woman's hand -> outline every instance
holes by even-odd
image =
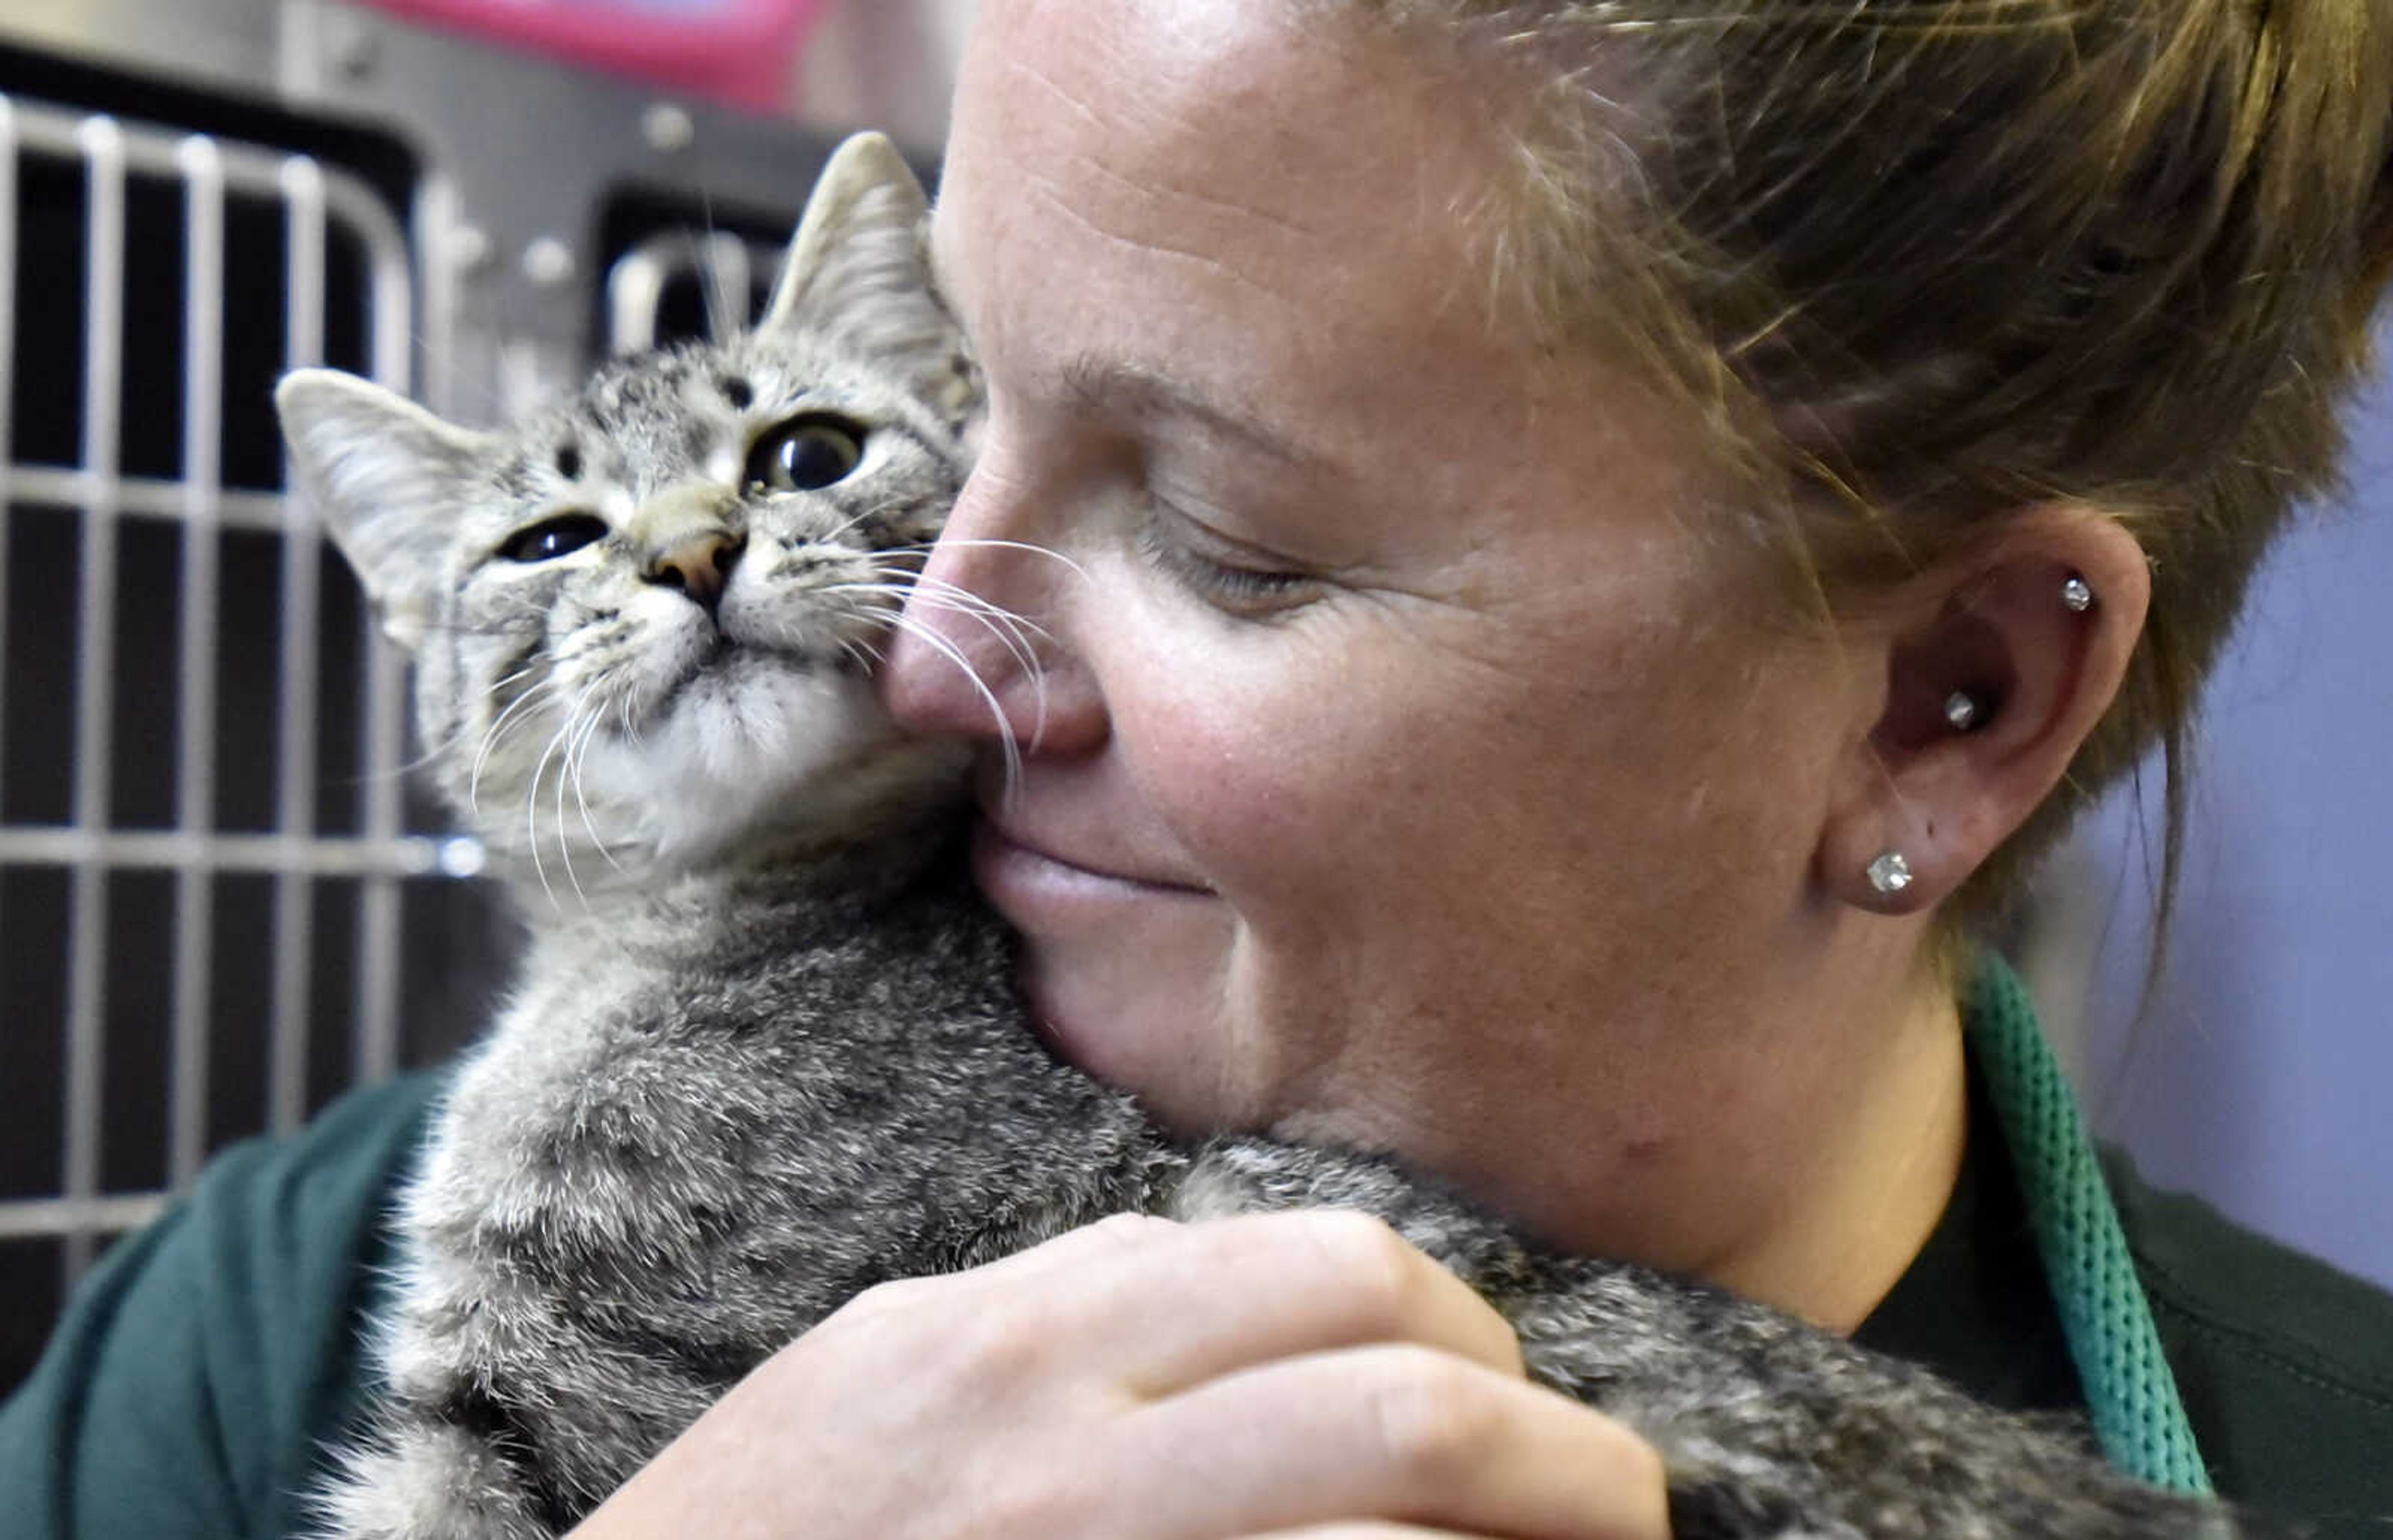
[[[1663,1468],[1652,1448],[1617,1423],[1524,1380],[1517,1342],[1504,1320],[1456,1279],[1374,1219],[1316,1210],[1190,1224],[1119,1216],[974,1272],[883,1286],[862,1296],[752,1373],[577,1531],[580,1540],[700,1535],[721,1540],[896,1540],[952,1535],[1212,1540],[1269,1534],[1320,1540],[1432,1533],[1569,1540],[1667,1540]]]

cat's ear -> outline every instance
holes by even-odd
[[[790,247],[760,333],[800,332],[841,344],[910,371],[917,389],[944,414],[960,419],[972,406],[978,388],[961,331],[935,292],[927,246],[929,202],[922,186],[892,142],[879,133],[855,135],[838,148],[820,176]]]
[[[492,439],[448,424],[405,398],[348,373],[309,368],[285,375],[275,391],[275,402],[297,486],[324,520],[331,536],[358,573],[388,636],[404,647],[415,648],[437,612],[444,556],[451,541],[457,511],[468,499],[477,466],[490,452]]]

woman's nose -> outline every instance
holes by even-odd
[[[1055,603],[1060,584],[1081,581],[1063,557],[1002,533],[985,499],[969,485],[917,580],[885,654],[879,678],[883,702],[901,724],[917,733],[997,741],[1010,737],[1025,756],[1084,752],[1104,737],[1105,712],[1092,675],[1070,646],[1063,614],[1075,606]]]

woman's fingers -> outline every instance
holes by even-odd
[[[1128,1415],[1114,1429],[1108,1460],[1121,1469],[1158,1472],[1159,1489],[1117,1488],[1122,1522],[1169,1501],[1174,1534],[1248,1534],[1356,1519],[1521,1540],[1665,1540],[1669,1532],[1663,1468],[1657,1453],[1625,1427],[1558,1394],[1442,1352],[1399,1344],[1353,1349],[1282,1360],[1224,1377]]]
[[[1362,1214],[1319,1210],[1249,1216],[1181,1226],[1122,1256],[1118,1266],[1088,1272],[1081,1299],[1090,1346],[1116,1367],[1117,1383],[1129,1394],[1150,1401],[1273,1359],[1376,1343],[1412,1343],[1517,1377],[1523,1370],[1517,1338],[1503,1318],[1454,1275],[1404,1241],[1380,1220]],[[1138,1310],[1134,1302],[1175,1293],[1181,1307],[1170,1313]]]
[[[1238,1540],[1505,1540],[1498,1536],[1466,1535],[1451,1531],[1432,1530],[1412,1525],[1368,1522],[1341,1522],[1238,1537]]]
[[[1090,1366],[1104,1365],[1106,1390],[1134,1400],[1157,1400],[1195,1384],[1273,1359],[1372,1343],[1406,1342],[1438,1350],[1512,1376],[1522,1372],[1517,1338],[1501,1316],[1447,1271],[1402,1240],[1381,1220],[1358,1213],[1309,1209],[1190,1223],[1119,1215],[961,1276],[889,1286],[866,1297],[873,1308],[909,1309],[927,1290],[941,1293],[951,1311],[960,1284],[984,1298],[985,1305],[966,1308],[980,1349],[1014,1366],[1045,1346]]]
[[[1507,1325],[1452,1277],[1373,1220],[1314,1211],[1183,1225],[1151,1220],[1114,1220],[987,1268],[871,1289],[757,1370],[590,1520],[591,1537],[695,1533],[770,1540],[901,1540],[961,1533],[1052,1540],[1206,1540],[1329,1524],[1388,1540],[1406,1526],[1511,1540],[1667,1540],[1659,1457],[1621,1426],[1527,1383]]]
[[[1408,1525],[1341,1522],[1238,1537],[1238,1540],[1497,1540],[1497,1537],[1466,1536]]]

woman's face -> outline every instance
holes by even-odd
[[[1186,1129],[1241,1126],[1398,1150],[1531,1220],[1654,1256],[1641,1213],[1678,1193],[1768,1194],[1841,1071],[1836,1024],[1786,1023],[1782,998],[1820,963],[1827,910],[1810,869],[1836,761],[1871,693],[1772,612],[1733,542],[1707,538],[1702,452],[1659,407],[1581,357],[1551,353],[1492,314],[1482,231],[1501,155],[1481,81],[1437,74],[1393,44],[1230,0],[1135,6],[990,0],[965,66],[935,244],[944,281],[988,373],[986,447],[911,613],[975,661],[993,704],[937,648],[902,638],[891,658],[889,697],[915,725],[987,739],[976,864],[987,894],[1023,934],[1025,992],[1062,1053]],[[1037,622],[1038,681],[987,627],[935,595],[953,583]],[[991,704],[1023,744],[1019,780],[1009,788]]]

